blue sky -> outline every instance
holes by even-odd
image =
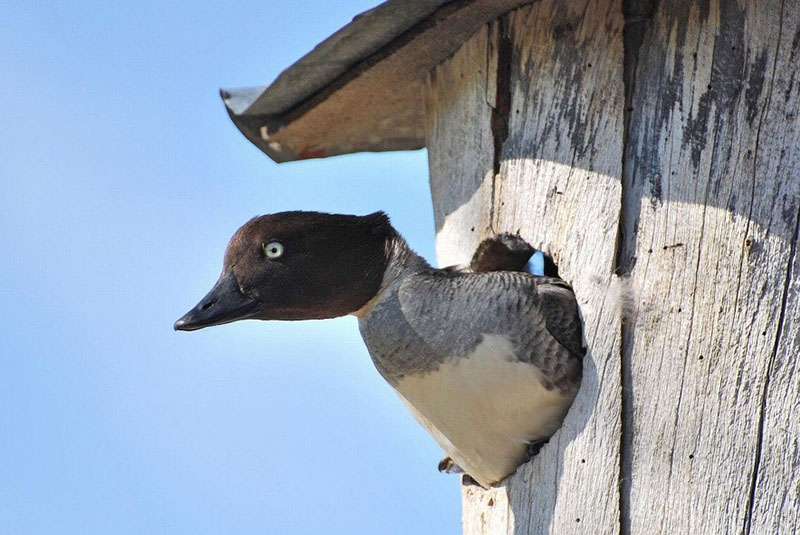
[[[243,322],[192,333],[173,333],[172,322],[204,295],[218,275],[226,242],[235,229],[253,215],[295,208],[360,214],[383,209],[418,251],[432,260],[434,234],[425,151],[353,156],[277,165],[258,151],[231,125],[217,94],[218,88],[263,84],[374,2],[279,1],[177,2],[50,2],[10,0],[0,16],[0,125],[0,243],[4,252],[0,272],[0,532],[18,534],[123,533],[459,533],[460,504],[458,479],[435,472],[441,453],[374,370],[351,317],[321,322]]]

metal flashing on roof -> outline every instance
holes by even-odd
[[[220,91],[228,112],[236,125],[248,139],[277,162],[323,157],[356,152],[418,149],[425,146],[424,83],[430,70],[451,55],[482,26],[506,12],[531,0],[390,0],[355,18],[278,76],[272,84],[266,87]]]

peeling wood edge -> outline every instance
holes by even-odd
[[[236,128],[241,132],[244,137],[260,150],[265,153],[276,163],[281,163],[331,157],[360,152],[369,152],[373,153],[384,152],[410,151],[425,148],[425,140],[414,138],[400,138],[383,140],[381,143],[363,147],[359,146],[355,150],[347,151],[326,150],[317,152],[298,152],[284,144],[274,146],[256,134],[264,125],[264,116],[246,115],[236,115],[226,105],[226,110]],[[269,131],[269,125],[265,126]]]
[[[491,106],[490,127],[493,139],[493,171],[490,196],[490,202],[489,225],[494,229],[495,225],[496,184],[500,177],[500,168],[504,146],[509,134],[509,127],[512,95],[511,86],[511,73],[514,48],[509,34],[510,22],[508,12],[496,19],[497,29],[497,50],[495,80],[495,99]]]
[[[787,264],[786,275],[782,292],[777,330],[774,345],[767,366],[758,417],[757,438],[752,471],[744,525],[742,530],[744,534],[749,535],[752,528],[752,517],[755,504],[764,438],[764,429],[768,395],[775,361],[779,350],[784,328],[787,304],[792,281],[793,267],[797,251],[798,232],[800,232],[800,207],[796,214],[794,232],[791,238],[789,256]],[[772,70],[771,81],[768,95],[763,106],[756,136],[756,142],[753,158],[753,188],[756,188],[756,175],[761,129],[772,99],[774,83],[778,61],[783,27],[785,0],[781,1],[781,14],[778,32],[776,39],[776,52]],[[753,204],[751,199],[751,213],[748,219],[748,228],[752,217]]]
[[[496,82],[495,99],[492,108],[490,125],[494,143],[493,168],[495,176],[499,174],[504,142],[508,139],[511,101],[511,72],[513,49],[513,44],[508,33],[509,25],[508,14],[498,18],[497,47]]]
[[[790,250],[781,302],[776,336],[775,341],[768,364],[761,399],[758,424],[757,441],[747,505],[747,512],[745,518],[745,524],[743,528],[743,533],[749,535],[751,531],[752,518],[756,495],[762,452],[764,433],[764,426],[770,381],[780,345],[786,320],[786,310],[788,303],[789,290],[791,286],[793,269],[797,251],[797,244],[800,231],[800,207],[796,215],[794,234],[790,244]]]
[[[635,264],[636,231],[640,209],[631,205],[632,178],[627,171],[631,119],[634,111],[632,103],[636,85],[636,73],[640,48],[644,39],[647,24],[654,14],[656,0],[622,0],[623,22],[623,78],[624,90],[622,160],[620,212],[616,242],[615,273],[621,277],[629,276]],[[632,403],[633,377],[632,373],[633,327],[630,319],[623,315],[621,319],[620,347],[621,429],[619,460],[619,483],[620,535],[631,535],[631,521],[633,425],[633,410]]]

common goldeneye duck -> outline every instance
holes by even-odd
[[[518,236],[503,234],[482,242],[469,265],[436,270],[411,250],[382,212],[361,216],[300,212],[286,212],[253,218],[235,233],[225,252],[222,276],[200,303],[175,323],[176,330],[193,330],[243,319],[285,320],[322,319],[352,314],[358,317],[360,331],[376,368],[447,454],[445,471],[464,471],[483,486],[490,486],[509,474],[558,429],[577,392],[581,378],[584,349],[578,307],[571,287],[559,278],[553,259],[529,245]]]

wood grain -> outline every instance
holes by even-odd
[[[467,262],[482,238],[482,230],[488,226],[492,202],[492,178],[493,138],[490,126],[495,82],[497,22],[486,26],[462,46],[452,58],[432,71],[426,85],[427,139],[430,180],[436,228],[436,247],[439,264],[443,266]]]
[[[630,130],[626,147],[623,265],[631,270],[638,303],[637,322],[625,356],[630,359],[632,390],[626,393],[631,428],[625,430],[630,442],[629,520],[630,533],[749,533],[790,533],[785,523],[777,532],[779,501],[795,497],[790,509],[797,515],[797,489],[791,478],[798,474],[797,423],[786,425],[797,411],[797,377],[786,374],[798,352],[796,320],[787,321],[787,302],[796,300],[787,279],[796,241],[798,204],[797,91],[792,86],[798,60],[792,65],[792,41],[797,34],[797,7],[787,8],[781,1],[692,3],[663,0],[646,28],[635,69]],[[784,447],[783,459],[764,457]],[[756,467],[761,463],[761,479],[756,485]]]
[[[800,256],[798,250],[800,215],[800,71],[800,11],[796,3],[784,2],[780,7],[779,34],[773,42],[776,48],[772,73],[769,78],[771,92],[762,113],[763,117],[757,142],[755,177],[760,189],[763,180],[774,194],[771,200],[764,194],[759,200],[764,204],[758,207],[762,218],[780,220],[779,233],[783,235],[783,252],[788,241],[788,259],[779,257],[776,269],[786,268],[778,323],[770,326],[774,342],[763,393],[759,426],[759,441],[755,461],[750,509],[746,527],[749,533],[791,533],[800,529],[800,359]],[[771,23],[776,19],[774,15],[764,22]],[[759,269],[761,263],[757,262],[753,269]],[[794,231],[790,231],[794,217]],[[777,12],[777,4],[771,7]]]

